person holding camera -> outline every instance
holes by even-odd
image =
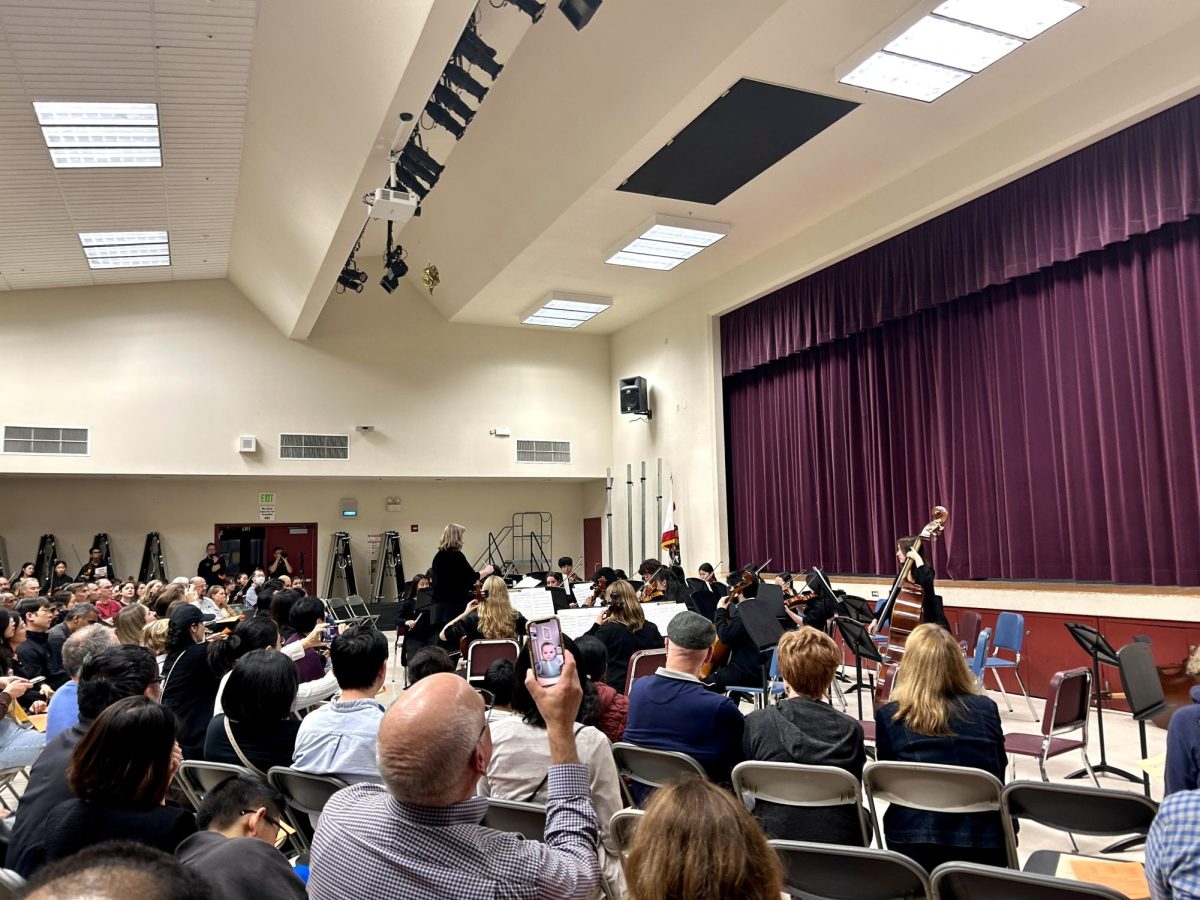
[[[293,573],[293,568],[288,559],[288,554],[284,551],[282,547],[275,547],[273,553],[273,557],[268,566],[267,573],[268,578],[278,578],[284,575],[291,576]]]
[[[227,579],[227,567],[225,559],[218,554],[216,544],[210,542],[206,547],[206,555],[198,564],[196,577],[204,579],[207,587],[222,585]]]

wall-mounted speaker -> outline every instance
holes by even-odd
[[[646,378],[638,376],[619,379],[619,394],[620,410],[622,414],[637,415],[652,418],[652,413],[649,407],[648,388]]]

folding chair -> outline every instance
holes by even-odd
[[[1039,734],[1023,733],[1010,733],[1005,735],[1005,749],[1008,754],[1036,757],[1043,781],[1049,782],[1044,763],[1050,758],[1078,749],[1081,753],[1086,771],[1098,788],[1099,784],[1087,755],[1088,723],[1090,708],[1092,671],[1081,667],[1056,673],[1051,680]],[[1079,741],[1057,736],[1074,731],[1080,731]],[[1015,776],[1015,759],[1013,768]]]
[[[1001,812],[1002,783],[993,775],[980,769],[951,765],[909,762],[873,762],[864,767],[863,786],[866,793],[875,831],[882,847],[886,841],[877,805],[881,801],[919,810],[946,813]],[[1011,846],[1007,848],[1010,866],[1016,865]]]
[[[1078,900],[1082,898],[1095,898],[1099,900],[1128,900],[1125,895],[1108,888],[1095,884],[971,863],[946,863],[937,867],[932,874],[932,895],[935,900],[1011,900],[1016,897],[1025,900]]]
[[[380,617],[371,613],[368,604],[362,596],[355,594],[350,594],[345,601],[347,608],[351,614],[357,616],[359,622],[369,621],[373,625],[377,624]]]
[[[998,616],[994,635],[992,655],[987,658],[984,669],[992,672],[1009,711],[1013,709],[1000,675],[1000,670],[1011,670],[1015,677],[1029,707],[1033,720],[1037,722],[1038,716],[1020,676],[1019,667],[1025,633],[1023,614],[1002,611]],[[999,655],[1001,649],[1013,653],[1014,658],[1010,660]]]
[[[193,806],[198,809],[200,803],[208,792],[229,778],[241,775],[259,778],[254,772],[241,765],[193,760],[184,760],[181,764],[176,776],[179,785]]]
[[[959,643],[964,649],[964,654],[972,654],[982,628],[982,620],[979,614],[973,611],[965,611],[958,618],[957,636]]]
[[[636,807],[641,806],[626,782],[631,781],[651,789],[657,788],[677,777],[694,773],[707,779],[707,772],[693,757],[680,752],[659,750],[641,747],[620,741],[612,746],[613,757],[622,780],[622,789],[629,804]]]
[[[624,695],[629,696],[634,681],[641,677],[655,674],[658,668],[664,664],[666,659],[666,649],[638,650],[631,656],[628,665]]]
[[[778,665],[778,650],[776,646],[772,652],[766,685],[750,686],[729,686],[725,692],[727,696],[735,692],[753,695],[756,708],[766,708],[768,697],[774,697],[784,694],[786,690],[781,680]]]
[[[327,616],[327,620],[331,619],[333,624],[340,626],[358,625],[362,620],[349,605],[348,599],[336,598],[329,598],[324,600]]]
[[[982,687],[984,677],[986,660],[991,638],[991,628],[983,628],[980,632],[977,640],[972,658],[968,663],[969,668],[975,677],[977,684]]]
[[[634,808],[620,809],[612,815],[608,827],[609,833],[613,836],[618,846],[623,854],[627,852],[632,842],[638,823],[644,814],[642,810]]]
[[[785,876],[785,891],[789,896],[811,900],[893,900],[897,898],[927,898],[931,896],[930,881],[924,870],[909,858],[893,851],[793,841],[771,840],[770,845],[775,849],[783,864]]]
[[[507,659],[515,665],[519,657],[520,648],[518,642],[512,639],[476,640],[467,646],[467,681],[472,684],[482,681],[489,666],[498,660]]]
[[[863,806],[861,784],[852,774],[837,767],[780,762],[746,761],[737,765],[732,771],[732,788],[752,814],[758,801],[808,808],[853,805],[857,815],[862,846],[869,846],[870,836]]]
[[[1079,785],[1050,784],[1034,781],[1011,782],[1004,788],[1001,798],[1004,826],[1014,859],[1017,840],[1012,819],[1027,819],[1052,829],[1067,832],[1073,847],[1077,850],[1074,833],[1112,837],[1134,835],[1133,843],[1144,841],[1158,809],[1157,803],[1133,792]],[[1043,874],[1053,874],[1057,868],[1058,852],[1050,850],[1036,850],[1025,864],[1025,870]],[[1130,841],[1119,841],[1102,852],[1128,848]]]
[[[482,824],[487,827],[500,831],[520,834],[529,840],[543,841],[546,823],[546,809],[544,805],[535,803],[512,801],[489,798],[488,805]]]
[[[13,808],[4,797],[4,792],[6,791],[19,806],[20,796],[16,791],[14,783],[16,778],[20,775],[25,774],[25,770],[20,767],[6,769],[0,770],[0,805],[11,812]]]
[[[19,897],[24,896],[23,892],[27,882],[20,874],[13,870],[5,868],[0,868],[0,900],[15,900]]]
[[[287,802],[286,815],[295,832],[294,836],[301,852],[308,852],[317,819],[330,797],[339,790],[348,786],[347,782],[335,777],[304,772],[289,767],[275,766],[268,771],[268,782],[283,794]]]

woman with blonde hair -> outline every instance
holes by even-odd
[[[629,662],[634,653],[646,649],[660,649],[664,647],[663,637],[655,624],[646,620],[642,606],[628,581],[617,580],[607,588],[605,594],[606,604],[595,623],[586,634],[595,637],[603,643],[608,653],[608,664],[604,681],[618,693],[624,693]]]
[[[144,627],[153,616],[153,612],[141,604],[135,603],[123,608],[117,615],[115,619],[115,631],[119,643],[137,645],[142,643]]]
[[[814,627],[805,626],[782,635],[777,647],[779,669],[786,686],[786,699],[746,716],[742,742],[743,755],[747,760],[835,766],[861,780],[865,759],[864,734],[861,723],[823,701],[842,662],[841,652],[831,637]],[[754,805],[753,814],[771,838],[862,846],[863,840],[858,810],[852,804],[824,807],[798,807],[758,800]]]
[[[494,568],[489,564],[477,573],[468,561],[462,550],[465,534],[465,527],[452,523],[445,526],[430,568],[432,595],[431,624],[440,629],[461,614],[472,597],[474,584],[493,574]]]
[[[740,801],[730,793],[696,774],[675,779],[655,792],[639,822],[624,866],[628,893],[632,900],[723,900],[735,897],[741,900],[777,900],[783,890],[783,875],[779,860],[762,830]]]
[[[159,618],[144,625],[142,631],[141,644],[154,654],[161,674],[166,657],[166,644],[169,620],[165,618]]]
[[[929,623],[918,626],[908,638],[890,702],[875,711],[877,759],[969,766],[989,772],[1003,782],[1007,763],[1000,717],[994,701],[982,695],[953,635],[941,626]],[[962,861],[1004,866],[1007,862],[1001,818],[998,812],[957,814],[921,811],[892,804],[884,814],[883,825],[888,848],[905,854],[930,871],[943,862]]]
[[[520,639],[525,633],[526,621],[523,615],[513,609],[505,581],[495,575],[487,577],[482,586],[483,602],[472,600],[466,610],[443,628],[438,637],[456,647],[465,637],[467,645],[481,639]]]

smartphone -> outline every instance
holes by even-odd
[[[536,679],[540,685],[553,685],[560,679],[564,660],[561,628],[558,616],[550,616],[533,620],[528,623],[529,649],[531,661]]]
[[[28,680],[31,685],[38,685],[46,680],[44,676],[38,676]]]
[[[322,636],[322,640],[326,642],[331,642],[338,634],[338,625],[330,625],[324,629]]]

